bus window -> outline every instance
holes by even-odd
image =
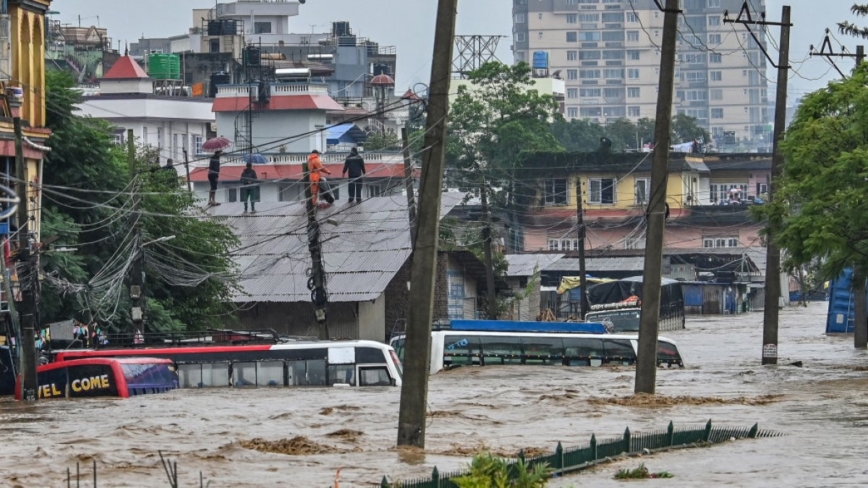
[[[479,362],[477,358],[481,357],[481,353],[479,337],[475,336],[455,335],[444,335],[444,366],[451,365],[463,365],[478,364]]]
[[[359,367],[359,386],[390,386],[392,382],[386,367]]]
[[[483,365],[517,364],[521,364],[522,360],[522,350],[521,339],[517,337],[487,336],[482,336]]]
[[[355,364],[335,364],[328,366],[328,385],[332,386],[336,384],[347,384],[351,386],[355,386]]]
[[[263,361],[256,363],[258,368],[256,375],[257,380],[256,382],[257,386],[284,386],[284,365],[283,361]]]
[[[635,363],[636,359],[635,351],[630,340],[606,339],[604,342],[606,362],[611,363],[618,363],[628,365]]]
[[[252,362],[248,362],[244,363],[232,363],[233,377],[233,386],[239,387],[246,386],[253,386],[257,384],[256,377],[256,363]]]
[[[287,366],[289,378],[289,386],[302,386],[307,385],[306,365],[306,361],[302,360],[298,360],[294,361],[289,361]]]
[[[676,346],[670,342],[658,341],[658,352],[657,359],[658,363],[664,363],[670,365],[683,365],[682,360]]]
[[[193,388],[195,387],[200,388],[204,386],[202,380],[202,364],[182,364],[178,366],[180,388]]]
[[[564,348],[564,364],[570,366],[600,366],[604,351],[602,339],[582,338],[563,338]]]
[[[532,365],[532,364],[551,365],[561,365],[563,356],[563,341],[559,338],[531,337],[526,337],[522,339],[524,352],[525,364]]]
[[[326,359],[321,359],[319,360],[307,360],[307,385],[314,386],[323,386],[327,385],[326,376]]]
[[[201,387],[222,387],[231,386],[229,375],[230,363],[203,363],[201,366]]]

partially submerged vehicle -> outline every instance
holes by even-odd
[[[119,397],[124,398],[140,395],[162,393],[178,388],[178,379],[172,367],[172,361],[165,359],[139,357],[122,359],[108,358],[90,358],[66,361],[37,366],[37,397],[41,399],[61,398]],[[21,399],[21,378],[19,375],[15,389],[15,399]]]

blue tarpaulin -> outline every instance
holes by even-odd
[[[331,145],[346,144],[352,144],[364,142],[367,138],[367,134],[355,125],[356,124],[348,123],[329,128],[327,131],[327,144]]]

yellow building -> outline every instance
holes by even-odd
[[[30,184],[26,195],[30,212],[28,231],[34,242],[40,242],[41,200],[37,186],[41,180],[42,164],[46,149],[44,145],[51,132],[46,127],[45,70],[45,15],[50,5],[50,0],[7,0],[7,12],[0,12],[0,161],[0,174],[4,175],[0,183],[15,190],[14,180],[9,177],[15,175],[15,152],[13,118],[20,117],[24,139],[23,150],[26,166],[25,178]],[[20,226],[14,215],[2,229],[5,233],[12,233]]]

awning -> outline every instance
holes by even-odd
[[[327,144],[331,145],[335,145],[344,143],[349,144],[364,142],[367,138],[367,134],[355,125],[356,124],[348,123],[329,128],[327,131]]]

